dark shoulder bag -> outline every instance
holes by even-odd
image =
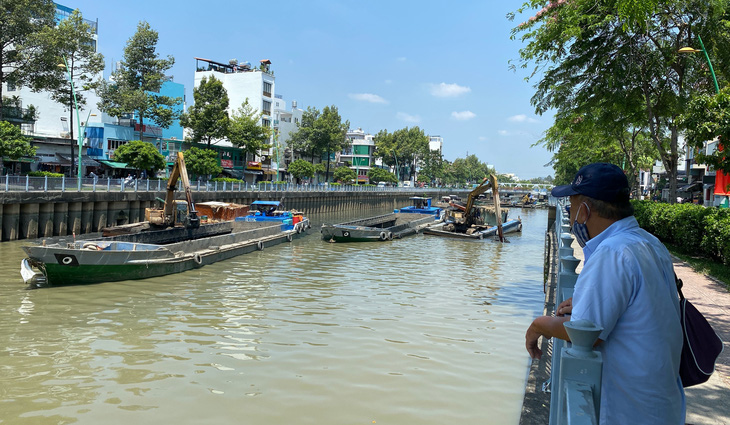
[[[677,278],[675,273],[677,288],[680,299],[680,315],[683,334],[683,345],[680,364],[680,376],[684,387],[688,387],[706,382],[714,371],[716,361],[723,349],[723,343],[702,314],[687,300],[685,299],[681,290],[683,284],[682,280]]]

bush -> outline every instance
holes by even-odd
[[[238,183],[246,183],[242,180],[233,178],[221,177],[217,177],[219,178],[214,178],[209,181],[214,182],[219,182]]]
[[[649,201],[632,201],[636,218],[642,228],[653,234],[663,242],[674,245],[678,250],[690,255],[707,257],[721,262],[730,266],[730,210],[707,207],[691,204],[675,204],[657,203]]]
[[[33,171],[28,173],[28,176],[33,177],[49,177],[58,178],[63,177],[63,174],[59,173],[55,173],[46,171]]]

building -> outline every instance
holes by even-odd
[[[368,172],[373,164],[373,157],[375,146],[373,135],[366,133],[360,128],[346,132],[346,139],[350,145],[340,154],[340,162],[346,162],[350,164],[350,168],[356,171],[358,184],[367,184],[369,181]]]
[[[275,168],[279,174],[277,180],[285,180],[287,165],[297,158],[295,153],[288,143],[291,138],[291,134],[298,131],[304,111],[298,108],[297,101],[295,100],[291,102],[291,109],[286,109],[287,103],[281,95],[275,95],[274,102],[273,139],[274,137],[273,150],[273,159],[275,162]],[[286,179],[291,180],[290,175]]]
[[[432,151],[437,151],[442,155],[443,142],[443,138],[440,136],[429,136],[429,150]]]
[[[268,59],[261,60],[258,67],[252,67],[250,63],[232,59],[227,64],[196,57],[196,69],[193,86],[198,87],[203,79],[213,77],[221,81],[229,96],[229,115],[235,112],[247,101],[253,108],[261,113],[261,126],[272,127],[272,120],[273,106],[275,99],[275,77],[270,69],[271,63]],[[270,180],[277,177],[279,166],[274,159],[274,146],[249,158],[245,158],[245,165],[241,169],[224,167],[224,172],[235,177],[245,176],[247,181],[254,183],[261,180]],[[230,142],[223,140],[216,142],[217,147],[232,148]],[[275,145],[273,134],[268,144]]]

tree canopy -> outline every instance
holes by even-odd
[[[392,173],[384,169],[376,167],[373,167],[368,170],[368,177],[370,182],[376,184],[380,182],[391,183],[397,183],[398,181],[397,177]]]
[[[159,34],[143,21],[138,24],[137,31],[128,41],[124,49],[124,55],[120,66],[112,74],[111,82],[102,82],[98,91],[100,98],[99,108],[111,116],[118,117],[131,112],[135,112],[139,120],[140,128],[140,139],[142,139],[145,118],[149,118],[157,125],[164,128],[168,128],[179,115],[173,107],[183,102],[181,98],[174,98],[157,94],[162,85],[166,80],[165,72],[171,68],[175,60],[170,56],[162,60],[156,50]]]
[[[231,143],[248,153],[255,153],[263,149],[267,149],[271,146],[265,142],[269,140],[272,133],[272,129],[261,124],[261,119],[262,113],[249,104],[248,99],[246,99],[239,109],[230,116],[228,136]]]
[[[165,159],[153,143],[136,140],[127,143],[121,146],[114,151],[114,157],[116,161],[127,163],[139,172],[141,170],[146,170],[153,174],[158,170],[164,169],[166,165]]]
[[[0,4],[0,120],[4,119],[2,104],[3,100],[2,91],[5,83],[24,84],[31,86],[37,85],[39,79],[45,78],[45,74],[40,74],[34,65],[37,61],[47,62],[49,55],[53,56],[53,52],[49,52],[33,37],[47,27],[51,29],[55,26],[55,3],[50,0],[2,0]]]
[[[313,163],[315,156],[326,155],[327,163],[325,170],[325,179],[329,180],[330,161],[333,154],[341,151],[350,144],[346,139],[346,133],[349,128],[349,121],[342,122],[337,106],[325,106],[321,112],[315,108],[309,107],[303,114],[302,120],[297,131],[291,134],[290,146],[295,150],[301,153],[310,153]]]
[[[209,148],[213,139],[222,139],[228,136],[229,128],[229,117],[227,111],[229,104],[229,97],[221,81],[212,76],[208,78],[204,76],[199,85],[193,89],[194,104],[188,108],[188,112],[181,114],[180,121],[181,126],[191,129],[193,142],[206,142]]]
[[[537,114],[556,109],[558,118],[573,119],[606,110],[619,120],[612,125],[622,134],[633,134],[636,129],[645,129],[665,167],[671,186],[670,200],[676,198],[679,126],[678,118],[684,110],[688,96],[687,87],[706,75],[702,70],[701,63],[681,57],[677,50],[686,45],[694,45],[698,34],[709,40],[709,49],[716,45],[716,30],[727,7],[728,0],[705,2],[697,0],[633,1],[553,0],[528,20],[513,29],[513,38],[520,38],[527,45],[520,51],[521,67],[533,66],[531,76],[538,79],[532,102]],[[543,2],[531,0],[519,12],[543,6]]]
[[[293,177],[297,179],[306,178],[310,178],[314,176],[315,171],[315,167],[310,163],[302,159],[297,159],[289,164],[287,170]]]
[[[414,176],[418,162],[429,155],[428,139],[423,130],[417,127],[399,129],[390,134],[386,129],[379,132],[374,136],[375,148],[374,156],[381,159],[383,163],[394,168],[399,179],[406,180],[406,172],[408,177]]]
[[[211,149],[202,149],[194,146],[184,151],[184,156],[186,168],[190,174],[198,176],[218,175],[223,171],[222,167],[220,166],[217,152]]]
[[[0,173],[3,169],[3,158],[17,159],[23,156],[31,156],[35,155],[36,148],[31,146],[29,138],[23,135],[19,127],[4,121],[0,121]]]
[[[340,182],[347,183],[351,183],[355,181],[357,177],[355,171],[350,168],[346,166],[342,166],[335,168],[333,175],[334,180]]]

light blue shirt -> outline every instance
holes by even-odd
[[[639,227],[633,216],[616,222],[588,242],[584,249],[584,266],[577,281],[573,297],[572,320],[588,319],[604,329],[598,338],[604,340],[598,347],[603,357],[600,415],[600,424],[685,424],[685,397],[679,374],[679,368],[683,339],[679,316],[679,304],[671,258],[666,248],[653,236]]]

